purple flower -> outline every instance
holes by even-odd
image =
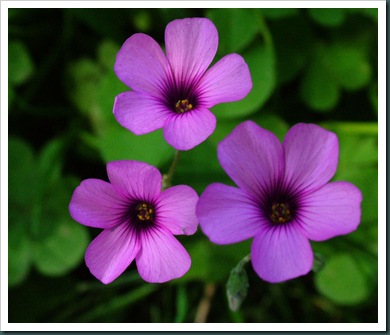
[[[362,194],[357,187],[344,181],[329,182],[336,170],[338,162],[338,140],[335,134],[313,124],[298,124],[292,127],[281,144],[275,135],[248,120],[236,127],[229,136],[218,145],[218,156],[222,167],[239,188],[216,183],[209,185],[200,198],[197,207],[197,215],[202,229],[212,242],[219,244],[229,244],[238,242],[254,237],[251,249],[251,260],[255,271],[264,280],[275,283],[283,281],[307,274],[312,269],[313,255],[309,240],[322,241],[338,235],[348,234],[356,229],[360,222]]]
[[[122,93],[116,97],[113,110],[115,117],[120,124],[137,135],[145,134],[163,127],[164,137],[170,145],[179,150],[188,150],[201,143],[212,134],[216,125],[216,119],[209,109],[219,103],[236,101],[245,97],[251,91],[252,83],[248,67],[243,58],[237,54],[229,54],[207,70],[216,53],[218,45],[218,33],[215,26],[210,20],[203,18],[188,18],[171,21],[167,26],[165,32],[166,56],[156,41],[149,36],[141,33],[134,34],[126,40],[117,55],[114,70],[120,80],[133,90]]]
[[[88,267],[93,275],[106,285],[116,279],[131,263],[135,259],[140,276],[146,281],[156,283],[164,282],[182,276],[189,270],[191,263],[190,257],[184,248],[173,235],[191,235],[196,231],[198,222],[195,213],[195,208],[198,197],[193,189],[184,185],[180,185],[161,191],[162,181],[162,176],[156,168],[145,163],[134,161],[116,161],[107,164],[107,171],[110,183],[96,179],[86,179],[74,191],[69,207],[70,213],[73,219],[87,226],[104,229],[91,243],[86,251],[85,260]]]

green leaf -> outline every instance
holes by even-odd
[[[23,217],[11,210],[9,213],[8,248],[8,285],[13,286],[19,284],[27,277],[31,264],[31,245],[25,228],[27,223],[23,221]]]
[[[326,60],[328,64],[328,68],[331,70],[334,77],[336,79],[340,86],[348,90],[357,90],[363,88],[369,83],[371,76],[371,66],[363,51],[357,48],[348,45],[344,43],[342,44],[337,43],[327,48],[327,56]]]
[[[75,179],[61,175],[62,148],[63,142],[58,139],[51,140],[41,151],[37,160],[35,159],[31,148],[21,140],[10,138],[9,143],[9,175],[10,255],[10,283],[16,283],[22,280],[26,274],[32,257],[39,271],[49,275],[61,275],[77,265],[82,258],[89,239],[85,227],[74,224],[70,225],[68,207],[72,192],[78,183]],[[14,261],[20,257],[20,261]]]
[[[89,242],[89,238],[88,233],[85,227],[73,222],[69,219],[62,222],[55,228],[57,228],[49,237],[34,242],[34,253],[33,255],[35,263],[39,271],[43,274],[51,276],[58,276],[63,275],[77,266],[83,258],[87,246]]]
[[[25,209],[30,208],[32,203],[33,203],[37,185],[37,176],[36,163],[32,149],[29,144],[20,139],[14,138],[10,138],[8,142],[8,169],[9,173],[8,178],[8,194],[10,205],[14,205],[22,207]]]
[[[71,196],[74,189],[78,184],[78,180],[68,177],[63,177],[48,184],[44,179],[40,182],[44,185],[40,189],[41,194],[37,194],[37,200],[32,210],[31,219],[32,220],[30,230],[31,236],[34,240],[41,241],[53,235],[58,228],[59,225],[62,224],[63,219],[69,217],[68,207]]]
[[[130,89],[118,79],[116,75],[112,69],[102,76],[97,88],[97,92],[98,96],[97,100],[99,116],[100,123],[98,124],[95,123],[95,130],[99,133],[104,132],[108,127],[113,126],[118,124],[114,116],[113,111],[114,102],[115,98],[118,94],[122,92],[129,91]]]
[[[344,21],[346,16],[346,10],[343,8],[309,8],[308,10],[309,14],[313,20],[317,22],[317,23],[325,26],[334,27],[341,25]]]
[[[378,219],[378,171],[376,167],[364,167],[366,168],[356,169],[351,168],[348,170],[343,170],[338,172],[336,176],[338,180],[343,180],[351,182],[355,185],[361,190],[363,197],[362,205],[361,206],[362,210],[362,214],[361,221],[368,221],[366,222],[375,221]]]
[[[343,124],[336,123],[335,125],[339,127],[338,134],[340,144],[339,163],[335,178],[337,180],[342,180],[350,182],[357,186],[361,191],[363,196],[362,207],[362,214],[361,221],[369,222],[377,220],[378,216],[378,144],[377,136],[367,135],[364,132],[360,135],[352,132],[348,133],[351,127],[352,131],[356,129],[355,124],[350,125],[348,124],[344,125],[344,128],[340,128]],[[356,128],[364,131],[368,126],[364,129],[365,123],[358,123]]]
[[[89,59],[79,59],[70,65],[68,69],[68,89],[67,91],[71,100],[78,109],[89,116],[94,124],[99,122],[99,112],[97,102],[98,94],[97,89],[101,76],[101,71],[98,65],[93,61]]]
[[[349,134],[345,132],[338,132],[339,143],[340,147],[339,158],[339,165],[338,170],[341,174],[341,172],[350,170],[352,166],[363,169],[366,167],[376,167],[378,160],[378,141],[376,136],[359,135],[353,134]]]
[[[258,17],[255,10],[247,8],[221,8],[217,9],[211,9],[207,11],[206,16],[211,19],[217,28],[219,36],[218,55],[222,56],[234,52],[239,52],[249,45],[259,31],[260,26],[258,22]]]
[[[339,254],[331,257],[322,271],[316,274],[315,279],[315,283],[317,288],[322,294],[336,303],[344,305],[351,305],[361,303],[369,297],[369,292],[366,280],[364,275],[360,270],[353,258],[347,254]]]
[[[371,38],[370,35],[362,33],[355,38],[349,37],[351,35],[347,35],[340,39],[338,37],[336,42],[326,44],[322,43],[317,45],[311,57],[311,61],[305,73],[301,83],[301,95],[306,104],[313,109],[320,111],[328,111],[337,105],[340,94],[340,89],[355,90],[361,89],[369,84],[372,75],[372,71],[366,46],[370,46],[367,36]]]
[[[34,71],[34,66],[30,55],[28,50],[22,42],[16,41],[10,41],[8,48],[8,73],[9,83],[13,85],[18,85],[22,84],[31,77]]]
[[[236,118],[250,115],[264,105],[271,95],[276,85],[275,58],[272,45],[269,43],[258,43],[253,47],[242,54],[249,67],[252,78],[253,87],[250,93],[243,99],[236,102],[220,104],[212,108],[212,110],[219,119],[228,118]]]
[[[116,57],[116,55],[118,52],[120,48],[120,46],[116,43],[110,40],[105,40],[98,46],[97,55],[98,63],[105,69],[113,72],[114,65]]]
[[[140,8],[142,9],[137,9],[133,17],[134,27],[135,27],[137,31],[144,32],[149,31],[152,27],[153,21],[153,17],[149,9],[144,9]]]
[[[45,188],[49,184],[57,182],[61,177],[63,145],[63,141],[60,139],[52,139],[43,147],[38,158],[38,163],[37,167],[41,180],[46,182],[40,184],[41,188]]]
[[[261,8],[260,10],[262,14],[263,15],[268,19],[280,19],[292,16],[299,14],[299,9],[295,8]]]
[[[202,239],[189,241],[184,241],[184,245],[191,257],[191,267],[189,271],[182,277],[177,279],[177,282],[182,282],[194,280],[209,281],[209,275],[212,266],[210,257],[211,255],[211,244],[203,238]]]
[[[115,58],[119,48],[116,44],[110,41],[105,41],[99,45],[97,52],[97,62],[89,59],[81,59],[71,64],[68,70],[68,75],[69,96],[72,101],[79,110],[87,115],[96,134],[100,135],[106,131],[109,127],[117,123],[113,114],[113,108],[115,97],[120,93],[130,89],[120,81],[116,76],[113,69]]]
[[[145,135],[139,136],[133,134],[128,130],[118,125],[116,125],[111,127],[97,140],[98,146],[104,161],[109,161],[127,159],[142,161],[158,167],[171,160],[175,150],[164,140],[161,129]]]
[[[301,96],[304,102],[311,108],[320,112],[325,112],[335,107],[339,99],[340,95],[338,83],[335,79],[325,63],[326,55],[324,46],[319,46],[315,51],[315,53],[312,57],[311,61],[302,79],[300,90]]]

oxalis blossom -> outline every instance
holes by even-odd
[[[114,70],[119,79],[133,90],[121,93],[116,97],[113,110],[116,119],[121,125],[137,135],[145,134],[163,128],[164,137],[169,144],[178,150],[189,150],[202,142],[212,134],[216,126],[216,119],[214,115],[209,109],[219,103],[236,101],[242,99],[250,92],[252,85],[249,69],[243,58],[237,54],[228,54],[207,70],[216,53],[218,45],[218,33],[213,23],[205,18],[188,18],[171,21],[167,26],[165,32],[165,40],[166,56],[156,41],[146,34],[138,33],[127,39],[117,54]]]
[[[161,192],[162,176],[156,168],[145,163],[134,161],[115,161],[107,164],[107,172],[110,183],[97,179],[86,179],[74,191],[69,207],[70,213],[73,219],[86,226],[104,229],[91,243],[86,251],[85,258],[86,264],[93,275],[105,284],[112,282],[135,260],[139,274],[146,282],[159,283],[183,276],[190,269],[191,259],[186,250],[174,236],[182,234],[190,235],[196,232],[198,222],[195,213],[195,208],[198,196],[192,188],[184,185],[173,186]]]
[[[260,127],[251,121],[246,121],[235,128],[218,146],[218,157],[222,167],[239,188],[217,183],[208,186],[200,198],[197,207],[197,214],[201,228],[211,241],[218,244],[230,244],[253,238],[251,249],[251,262],[256,273],[264,280],[274,283],[291,279],[306,274],[311,270],[313,262],[313,254],[309,240],[322,241],[336,236],[350,233],[358,227],[360,220],[362,194],[352,183],[341,181],[329,182],[337,169],[338,159],[338,140],[335,134],[313,124],[298,124],[292,127],[286,135],[282,145],[274,134]]]

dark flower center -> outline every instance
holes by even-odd
[[[293,212],[292,211],[291,206],[286,202],[274,202],[272,205],[271,210],[269,216],[273,223],[277,224],[284,223],[291,221]]]
[[[195,81],[187,82],[183,80],[176,80],[176,79],[166,83],[163,93],[164,97],[164,103],[167,108],[178,114],[182,114],[194,110],[198,106],[199,102],[199,98],[197,90]]]
[[[188,111],[192,110],[193,106],[189,101],[188,99],[184,99],[182,100],[178,100],[176,104],[175,105],[175,111],[178,113],[184,113]]]
[[[129,206],[124,218],[128,223],[136,229],[139,230],[147,229],[153,225],[156,219],[156,215],[155,206],[148,202],[144,201],[136,201]]]
[[[152,223],[155,215],[153,206],[147,203],[143,202],[135,206],[135,215],[137,220],[141,222],[143,221],[147,221]]]

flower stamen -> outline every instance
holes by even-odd
[[[175,105],[175,111],[178,113],[184,113],[188,111],[192,110],[193,106],[189,101],[188,99],[184,99],[182,100],[178,100]]]
[[[292,218],[292,214],[290,206],[288,203],[273,203],[271,210],[270,217],[273,223],[277,224],[289,222]]]
[[[154,209],[151,205],[144,202],[139,204],[138,204],[135,209],[136,214],[137,218],[141,221],[153,221],[154,217]]]

